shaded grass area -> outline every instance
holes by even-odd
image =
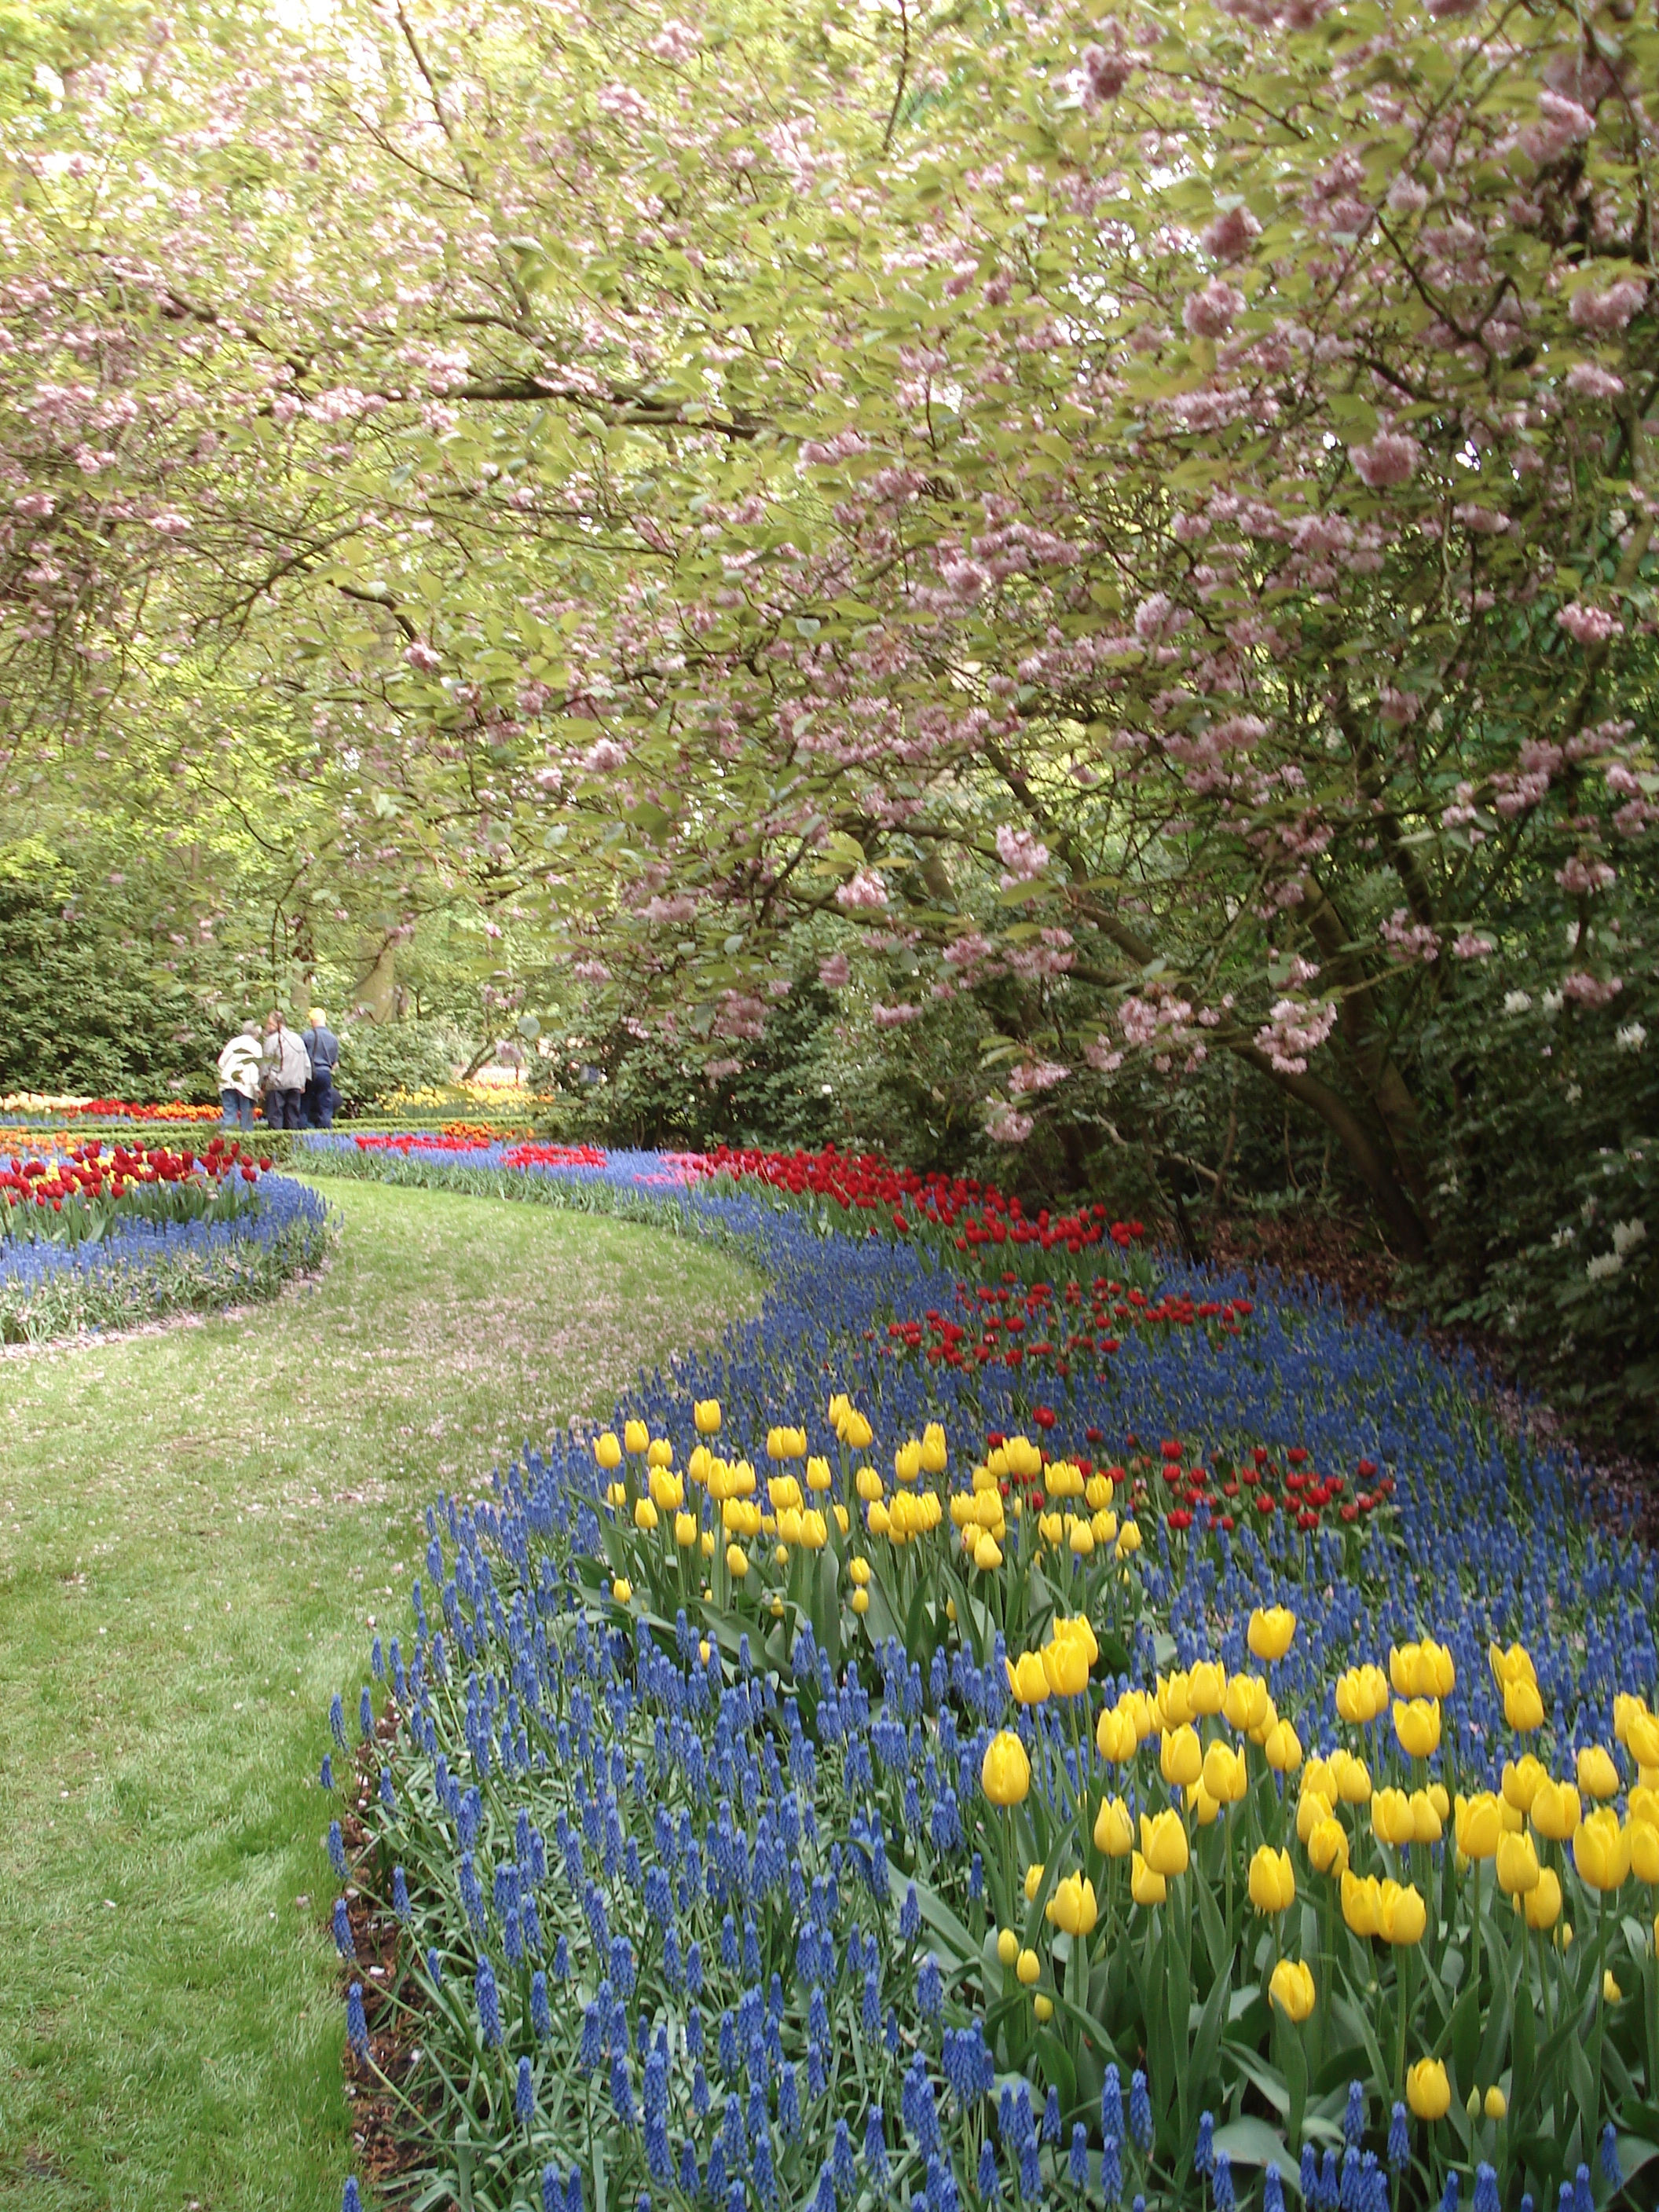
[[[759,1278],[726,1255],[623,1222],[368,1184],[327,1190],[344,1221],[340,1250],[323,1279],[247,1312],[100,1346],[0,1359],[0,1706],[7,1718],[0,1814],[0,2207],[15,2208],[337,2208],[349,2151],[321,1798],[314,1786],[331,1690],[362,1679],[370,1620],[402,1618],[425,1537],[419,1516],[440,1487],[472,1495],[501,1455],[576,1413],[605,1413],[636,1370],[758,1308]]]

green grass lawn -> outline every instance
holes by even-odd
[[[374,1619],[401,1628],[425,1539],[421,1515],[440,1487],[471,1495],[515,1446],[580,1413],[605,1413],[637,1370],[758,1306],[759,1279],[736,1262],[655,1231],[541,1207],[338,1182],[324,1188],[345,1219],[343,1243],[323,1281],[270,1305],[105,1346],[0,1359],[0,2207],[337,2209],[352,2146],[339,2063],[344,2023],[325,1916],[333,1897],[316,1778],[334,1688],[354,1707]]]

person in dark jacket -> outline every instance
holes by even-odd
[[[325,1011],[313,1006],[309,1013],[309,1025],[302,1036],[312,1070],[305,1088],[305,1125],[319,1128],[331,1128],[336,1101],[334,1078],[339,1058],[339,1040],[328,1026]]]

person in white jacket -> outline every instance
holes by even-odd
[[[217,1060],[224,1127],[250,1131],[253,1128],[255,1103],[261,1090],[262,1043],[254,1018],[247,1018],[222,1050]]]
[[[309,1059],[300,1033],[288,1027],[279,1010],[274,1010],[267,1018],[263,1055],[266,1121],[272,1129],[297,1129],[301,1127],[304,1091],[310,1075]]]

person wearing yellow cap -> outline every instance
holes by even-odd
[[[335,1103],[334,1077],[339,1057],[339,1040],[328,1026],[325,1011],[314,1006],[309,1010],[308,1026],[302,1036],[309,1060],[310,1074],[305,1086],[304,1126],[325,1129],[331,1128]]]

